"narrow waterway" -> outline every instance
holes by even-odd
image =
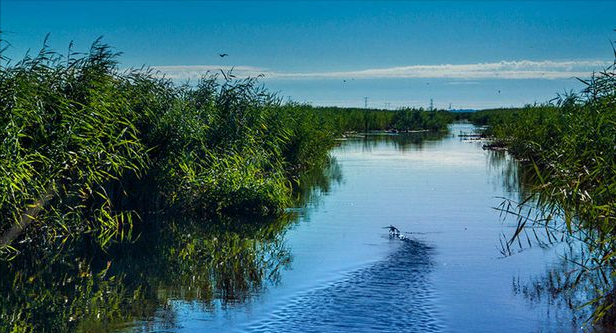
[[[103,251],[86,239],[37,249],[1,266],[3,298],[0,309],[9,318],[33,312],[36,325],[52,331],[117,332],[554,332],[579,332],[581,325],[567,305],[545,287],[545,276],[561,269],[566,243],[543,244],[531,240],[513,249],[513,255],[502,255],[501,238],[511,236],[515,229],[515,218],[503,218],[497,208],[505,198],[519,199],[521,189],[516,162],[503,153],[482,150],[480,141],[464,140],[459,134],[475,130],[470,124],[454,124],[448,134],[373,135],[344,140],[333,150],[330,168],[302,177],[302,200],[283,220],[258,222],[233,220],[209,221],[185,221],[180,217],[157,217],[134,242],[115,245]],[[399,227],[405,239],[390,236],[385,226]]]
[[[458,124],[451,127],[450,135],[377,135],[348,139],[333,151],[335,162],[334,181],[326,191],[318,190],[306,207],[299,210],[300,218],[284,235],[284,244],[292,259],[277,281],[245,303],[202,312],[195,303],[180,300],[174,304],[179,325],[173,330],[190,332],[203,328],[214,331],[267,332],[570,332],[581,330],[565,306],[539,294],[529,298],[533,284],[561,261],[558,255],[563,245],[543,247],[527,245],[525,250],[511,256],[502,256],[500,238],[514,233],[515,219],[504,221],[497,208],[505,198],[517,199],[519,195],[518,177],[515,162],[504,154],[481,150],[481,142],[460,139],[459,134],[473,131],[472,125]],[[410,238],[406,241],[389,237],[386,226],[392,224]]]

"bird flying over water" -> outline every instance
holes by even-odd
[[[229,55],[226,53],[222,53],[218,55],[222,58],[223,57],[225,57]]]
[[[389,229],[390,234],[399,235],[400,233],[399,229],[392,225],[388,226],[382,228]]]

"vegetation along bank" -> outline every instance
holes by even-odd
[[[514,109],[485,110],[464,116],[479,125],[487,125],[486,133],[494,142],[489,146],[504,147],[530,170],[527,174],[534,185],[530,195],[519,202],[518,213],[528,208],[527,202],[541,210],[535,219],[520,214],[518,230],[509,242],[514,242],[525,226],[542,226],[555,232],[567,233],[581,240],[586,246],[586,256],[576,261],[579,268],[571,272],[565,284],[561,283],[561,291],[570,290],[586,281],[590,281],[587,292],[594,297],[590,303],[596,305],[595,319],[612,327],[616,321],[614,307],[616,296],[614,285],[616,273],[616,63],[595,75],[589,80],[581,80],[586,86],[580,93],[570,93],[559,96],[550,104],[530,106]]]
[[[291,103],[282,103],[278,97],[264,89],[255,78],[234,79],[232,73],[205,76],[194,85],[182,84],[178,85],[150,70],[119,70],[118,55],[97,40],[87,54],[68,53],[65,57],[45,47],[35,56],[27,56],[20,61],[0,68],[0,126],[2,130],[0,144],[0,250],[6,258],[19,252],[15,241],[34,240],[38,243],[54,238],[87,233],[94,234],[102,246],[113,240],[132,237],[134,222],[144,214],[172,210],[199,216],[244,214],[255,215],[277,215],[292,204],[293,190],[300,172],[328,162],[328,150],[335,144],[335,139],[348,131],[381,130],[444,130],[451,117],[445,112],[428,112],[421,110],[388,111],[363,109],[319,108]]]

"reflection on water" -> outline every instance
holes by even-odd
[[[615,294],[612,284],[608,267],[598,265],[596,258],[604,257],[606,252],[601,252],[601,247],[594,244],[596,237],[592,232],[579,231],[569,235],[564,217],[561,211],[547,202],[543,205],[538,204],[533,194],[533,188],[542,185],[531,162],[518,162],[504,151],[489,151],[488,160],[492,168],[501,172],[502,186],[510,192],[519,194],[502,200],[497,209],[501,211],[503,220],[514,228],[514,232],[501,235],[501,253],[508,256],[537,247],[546,250],[558,247],[560,259],[553,265],[547,268],[545,273],[537,275],[530,281],[520,282],[519,276],[513,281],[513,290],[514,294],[524,297],[530,305],[544,311],[544,316],[554,323],[561,323],[557,331],[613,332],[616,321],[616,311],[606,308],[604,317],[594,324],[591,320],[593,311],[604,306],[602,299],[608,299],[607,305],[611,304]]]
[[[335,157],[330,156],[327,165],[321,168],[315,168],[301,174],[295,183],[294,193],[297,199],[295,204],[297,207],[308,206],[318,204],[319,198],[323,195],[329,193],[333,185],[342,183],[343,177],[341,168]]]
[[[574,289],[569,289],[575,279],[568,270],[572,268],[569,261],[563,261],[560,265],[550,268],[545,276],[533,278],[531,282],[520,282],[520,276],[513,279],[512,284],[513,293],[526,299],[529,305],[543,312],[544,316],[561,325],[560,331],[575,331],[579,327],[583,327],[584,323],[584,316],[589,317],[590,313],[581,307],[578,301],[582,295],[575,295]],[[540,306],[545,303],[548,306]],[[568,311],[563,311],[563,309],[568,309]]]
[[[27,251],[19,262],[3,263],[0,269],[0,284],[2,295],[0,299],[0,327],[2,332],[19,331],[29,332],[48,331],[104,331],[108,324],[133,318],[131,313],[126,313],[123,305],[123,299],[133,296],[139,298],[139,291],[132,295],[123,287],[122,279],[108,275],[107,266],[95,258],[79,255],[83,251],[89,252],[87,243],[82,245],[78,249],[67,244],[69,248],[63,254],[52,250],[44,251]],[[140,309],[147,311],[147,304]],[[61,244],[51,244],[56,247]]]
[[[250,325],[246,331],[263,332],[289,332],[294,331],[311,332],[438,332],[441,328],[438,318],[434,292],[428,277],[434,264],[431,259],[431,248],[416,240],[403,240],[391,239],[402,244],[385,259],[366,268],[351,272],[340,279],[295,297],[264,320]]]
[[[283,219],[265,222],[226,220],[204,222],[164,219],[160,221],[147,220],[157,226],[150,225],[135,244],[117,244],[104,253],[97,244],[87,239],[61,244],[51,244],[49,249],[34,248],[25,252],[23,258],[0,266],[2,299],[1,309],[2,331],[18,328],[36,331],[108,331],[136,320],[151,330],[178,327],[173,309],[169,307],[169,300],[178,299],[197,302],[204,312],[227,308],[236,303],[241,303],[263,290],[268,283],[278,283],[280,270],[290,263],[291,257],[282,240],[288,220]]]
[[[536,183],[536,172],[532,165],[517,160],[504,151],[494,151],[488,150],[486,156],[489,169],[498,176],[492,178],[497,187],[504,189],[508,196],[500,198],[500,203],[494,207],[499,212],[503,222],[511,228],[510,232],[501,234],[499,247],[502,255],[507,256],[535,247],[548,248],[564,240],[564,234],[549,228],[545,228],[539,223],[547,214],[537,206],[534,200],[528,200]]]
[[[499,150],[500,151],[487,150],[487,161],[491,169],[500,173],[500,177],[493,178],[501,183],[499,185],[509,193],[518,193],[515,199],[520,202],[527,198],[532,192],[532,187],[537,178],[535,169],[529,163],[522,163],[514,158],[505,151]]]
[[[503,153],[482,151],[480,142],[468,142],[449,134],[414,133],[394,135],[374,135],[346,140],[334,150],[329,167],[302,175],[296,185],[297,205],[282,218],[268,221],[225,219],[214,221],[192,220],[176,216],[146,216],[140,237],[135,242],[112,245],[105,253],[87,237],[27,248],[18,260],[0,263],[0,331],[150,332],[155,331],[190,332],[194,331],[407,332],[577,332],[569,304],[580,304],[568,299],[561,304],[540,295],[564,288],[557,279],[568,269],[556,256],[552,245],[533,247],[519,255],[503,258],[498,252],[499,236],[515,231],[515,223],[502,223],[499,213],[493,210],[504,198],[524,198],[526,179],[533,175],[520,169],[518,163]],[[385,237],[382,227],[391,223],[415,237],[407,242]],[[471,125],[455,125],[451,133],[472,131]],[[550,281],[541,278],[548,267]]]
[[[558,260],[547,268],[545,273],[536,275],[529,281],[521,282],[521,274],[513,278],[512,288],[514,295],[523,297],[530,306],[540,311],[547,320],[539,325],[541,331],[550,331],[567,332],[571,331],[594,332],[614,332],[615,312],[607,309],[604,317],[598,322],[592,322],[592,313],[600,303],[601,298],[614,296],[601,294],[609,280],[610,272],[599,270],[595,259],[604,255],[590,243],[585,241],[595,236],[584,232],[568,233],[564,217],[548,203],[541,205],[537,203],[533,194],[533,188],[541,184],[534,167],[530,162],[519,162],[504,151],[490,151],[487,158],[492,169],[500,171],[501,177],[497,178],[508,191],[518,194],[504,199],[496,209],[500,211],[504,222],[514,229],[510,232],[501,234],[501,254],[509,256],[536,248],[544,250],[558,249]]]
[[[13,261],[0,263],[0,332],[16,331],[33,332],[53,331],[100,332],[119,330],[125,327],[148,331],[163,329],[175,329],[182,326],[177,317],[174,300],[196,304],[201,310],[210,312],[221,311],[245,302],[266,289],[268,285],[279,284],[281,270],[288,267],[292,258],[283,240],[286,228],[297,221],[295,215],[290,213],[278,219],[261,221],[236,219],[202,220],[188,220],[178,216],[149,216],[144,218],[141,234],[136,241],[113,245],[103,252],[99,245],[86,236],[80,239],[62,240],[36,247],[24,247],[22,256]],[[333,158],[326,167],[302,176],[297,200],[298,205],[318,199],[319,194],[328,192],[332,181],[340,182],[342,175]]]
[[[450,134],[447,132],[430,132],[418,131],[420,132],[398,133],[393,134],[377,132],[360,137],[353,138],[356,140],[361,140],[364,151],[370,151],[378,146],[387,145],[394,145],[400,152],[408,152],[420,150],[430,147],[434,147],[441,140]]]
[[[569,242],[563,246],[561,259],[555,264],[549,267],[544,274],[536,276],[529,282],[521,283],[518,278],[513,280],[512,286],[514,294],[522,296],[530,305],[543,311],[546,318],[550,318],[561,325],[561,331],[577,331],[603,333],[614,332],[613,324],[615,320],[613,312],[608,310],[603,318],[597,322],[590,321],[594,302],[600,300],[604,279],[610,276],[610,272],[590,271],[584,271],[579,268],[583,266],[588,266],[588,260],[592,261],[592,256],[588,256],[586,248],[579,242]],[[543,303],[549,305],[543,308],[536,306]]]
[[[536,242],[540,246],[545,249],[555,247],[559,248],[559,258],[554,264],[547,267],[546,272],[535,276],[529,281],[522,283],[519,276],[513,282],[513,293],[525,298],[530,306],[535,307],[544,312],[545,317],[556,323],[560,323],[561,327],[558,331],[575,331],[605,333],[615,331],[616,313],[611,306],[614,302],[614,289],[610,287],[615,273],[608,267],[599,265],[597,258],[604,256],[604,252],[587,239],[592,235],[579,232],[567,235],[564,231],[564,222],[560,221],[563,225],[557,231],[551,230],[547,231],[542,227],[527,227],[526,229],[543,231],[544,239]],[[596,322],[592,320],[594,311],[603,314]],[[541,308],[541,304],[547,304]]]

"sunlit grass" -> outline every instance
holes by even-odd
[[[284,102],[261,86],[256,78],[235,79],[232,72],[206,75],[195,86],[177,85],[147,69],[120,71],[117,60],[119,55],[98,39],[86,54],[72,52],[71,46],[67,55],[56,53],[45,46],[39,53],[12,64],[6,58],[0,72],[0,125],[2,129],[0,147],[0,250],[9,259],[20,252],[15,242],[36,239],[37,243],[86,233],[94,235],[103,248],[113,241],[133,237],[132,227],[144,212],[174,210],[199,216],[239,214],[278,215],[292,204],[292,190],[298,180],[298,173],[327,163],[329,149],[336,144],[336,138],[350,131],[393,130],[443,130],[451,119],[447,113],[408,109],[396,111],[359,109],[321,108]]]

